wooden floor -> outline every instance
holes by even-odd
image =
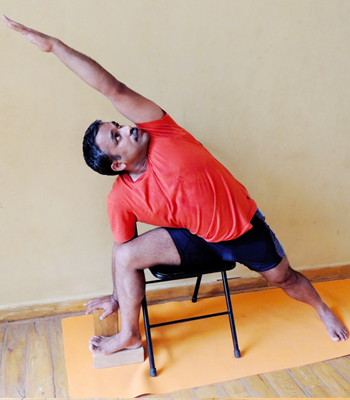
[[[39,319],[0,324],[0,398],[69,398],[69,394],[64,357],[61,321],[64,316],[58,316]],[[264,374],[207,386],[161,395],[146,396],[148,398],[260,398],[350,398],[350,356],[306,366]]]

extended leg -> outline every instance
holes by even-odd
[[[139,319],[141,304],[145,291],[144,269],[159,264],[180,265],[181,260],[175,245],[168,232],[164,229],[159,228],[146,233],[130,241],[119,246],[114,255],[115,281],[115,285],[117,292],[122,324],[120,332],[112,337],[108,337],[95,336],[90,341],[90,350],[103,354],[109,354],[124,349],[129,349],[138,348],[142,343],[141,336],[139,330]]]
[[[269,282],[280,287],[292,298],[310,305],[315,308],[321,320],[324,324],[332,340],[337,341],[345,341],[348,337],[348,332],[345,327],[323,301],[315,289],[305,276],[298,272],[291,269],[286,255],[278,266],[270,270],[261,273]]]

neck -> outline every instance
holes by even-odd
[[[129,175],[134,182],[138,180],[143,174],[144,172],[136,174],[137,173],[130,173],[129,171]]]
[[[129,175],[133,181],[135,181],[137,180],[146,172],[147,168],[147,158],[146,156],[140,165],[139,165],[131,171],[128,172]]]

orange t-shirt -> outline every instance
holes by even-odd
[[[148,132],[150,136],[147,170],[137,181],[133,181],[127,173],[118,176],[108,197],[107,204],[107,210],[115,242],[124,242],[133,238],[135,234],[135,225],[137,221],[161,227],[184,228],[210,242],[217,242],[230,240],[240,236],[251,228],[250,222],[257,209],[256,203],[250,197],[245,187],[236,180],[229,171],[210,154],[196,139],[173,121],[169,115],[165,115],[161,120],[146,123],[136,124],[139,128]]]

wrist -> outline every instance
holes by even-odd
[[[52,45],[51,46],[51,52],[57,56],[59,56],[58,55],[66,45],[60,40],[56,38],[52,37],[51,36],[51,41]]]
[[[112,299],[113,300],[117,303],[118,303],[118,301],[117,296],[113,291],[112,297],[111,295]]]

